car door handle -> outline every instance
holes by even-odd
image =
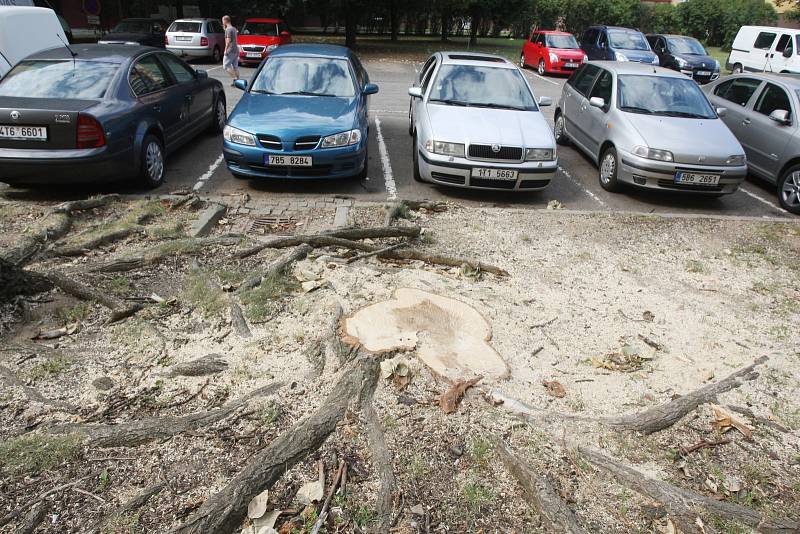
[[[742,125],[747,125],[751,124],[752,121],[751,120],[746,118],[742,121]]]
[[[580,111],[584,111],[588,108],[587,107],[586,105],[582,105],[580,109]]]
[[[185,100],[188,100],[186,101],[191,102],[193,99],[193,95],[189,94],[188,94],[186,95],[185,96]]]
[[[158,104],[156,104],[152,106],[152,109],[156,112],[161,112],[161,106]]]

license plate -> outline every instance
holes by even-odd
[[[14,140],[22,140],[47,141],[47,128],[42,126],[3,125],[0,125],[0,138]]]
[[[701,76],[710,76],[712,72],[708,71],[697,71],[696,75]]]
[[[564,67],[567,68],[576,68],[580,65],[577,63],[565,63]]]
[[[247,52],[246,55],[247,58],[261,58],[261,53],[259,52]]]
[[[312,156],[265,155],[265,164],[272,166],[304,167],[308,167],[312,166]]]
[[[484,168],[473,168],[471,172],[471,176],[477,178],[501,180],[516,180],[518,175],[518,171],[502,169]]]
[[[188,36],[177,36],[175,37],[176,41],[191,41],[192,39],[192,37]]]
[[[720,179],[720,175],[692,173],[682,172],[677,172],[675,178],[675,183],[684,184],[704,185],[711,186],[718,185]]]

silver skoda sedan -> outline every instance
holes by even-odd
[[[651,189],[689,192],[717,196],[735,192],[747,174],[745,151],[720,117],[727,111],[723,108],[715,109],[695,82],[674,71],[642,64],[601,61],[589,63],[581,67],[565,85],[555,113],[554,135],[560,144],[570,141],[598,164],[600,185],[607,191],[617,192],[626,184]]]
[[[556,145],[552,132],[538,107],[552,104],[551,98],[543,97],[537,101],[527,81],[516,65],[498,56],[459,52],[439,52],[430,57],[423,66],[415,83],[410,89],[409,131],[414,138],[413,149],[414,178],[419,181],[451,186],[499,190],[521,190],[530,191],[542,189],[550,183],[557,169]]]

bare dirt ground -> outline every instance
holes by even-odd
[[[91,301],[61,289],[7,299],[0,313],[0,532],[273,532],[263,519],[245,518],[249,500],[267,488],[266,511],[281,511],[273,529],[283,534],[312,532],[319,513],[328,512],[319,532],[581,532],[796,532],[800,507],[800,225],[752,220],[689,218],[498,209],[400,209],[393,228],[422,228],[421,236],[365,239],[357,253],[340,243],[312,243],[304,259],[268,273],[270,263],[305,245],[240,254],[255,243],[253,236],[231,234],[246,215],[228,215],[207,239],[184,237],[203,202],[168,198],[133,202],[114,200],[93,209],[75,209],[68,232],[41,242],[23,263],[27,273],[59,273],[100,293]],[[460,382],[430,371],[413,350],[373,354],[340,341],[348,317],[365,307],[392,299],[398,288],[412,288],[448,298],[479,313],[492,326],[490,345],[508,366],[505,378],[485,377],[468,389],[451,414],[440,396]],[[687,409],[656,432],[627,430],[611,418],[676,404],[763,357],[769,357],[712,400]],[[30,205],[0,200],[0,257],[37,235],[55,205]],[[454,312],[450,322],[418,324],[419,346],[436,341],[455,362],[471,333]],[[709,498],[701,504],[661,500],[644,475]],[[579,527],[559,529],[540,504],[548,490]],[[349,223],[361,227],[383,226],[383,206],[352,208]],[[527,494],[509,466],[506,446],[543,492]],[[598,462],[596,452],[637,470],[638,485]],[[317,479],[320,461],[325,471],[324,496],[303,503],[304,485]],[[407,246],[347,263],[354,255],[403,242]],[[427,254],[425,261],[381,257],[407,249]],[[433,254],[470,259],[472,264],[445,266]],[[236,511],[215,507],[221,496],[245,505]],[[134,314],[112,323],[109,316],[123,308]],[[374,327],[387,332],[392,317]],[[110,296],[114,310],[96,301]],[[379,374],[371,360],[384,360]],[[346,464],[344,484],[336,474]],[[492,274],[492,264],[509,275]]]

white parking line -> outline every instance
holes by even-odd
[[[553,85],[559,86],[560,84],[557,83],[542,76],[537,73],[533,73],[533,75],[542,80]]]
[[[563,168],[562,166],[558,166],[558,170],[563,174],[580,189],[599,204],[604,207],[606,206],[605,202],[604,202],[592,192],[581,184],[579,181],[572,177],[570,173]]]
[[[207,72],[210,72],[215,70],[220,69],[222,68],[221,64],[220,66],[212,67],[214,68],[207,69]]]
[[[789,213],[779,206],[744,188],[740,186],[739,190],[749,196],[770,207],[779,212],[784,213]]]
[[[377,116],[374,119],[376,129],[376,133],[384,176],[385,186],[388,196],[388,200],[392,201],[397,199],[397,193],[396,184],[394,179],[387,147],[382,132],[380,120]]]
[[[194,185],[193,190],[198,191],[202,188],[205,183],[213,174],[221,164],[224,158],[221,153],[220,156],[210,165],[208,169],[204,174],[199,177],[197,183]]]

